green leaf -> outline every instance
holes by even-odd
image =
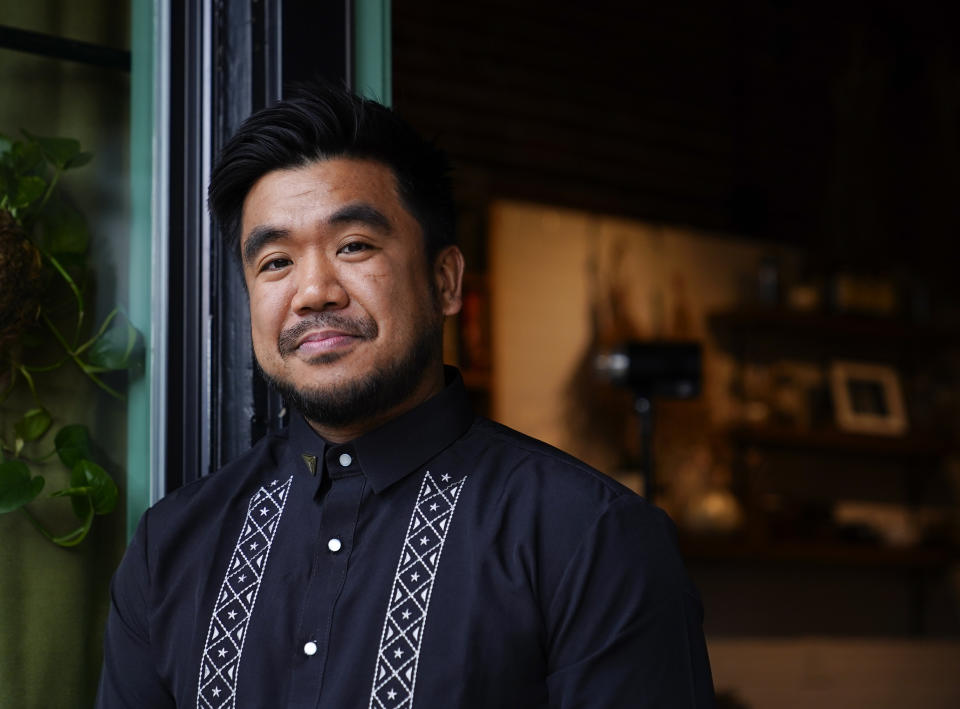
[[[40,218],[43,243],[47,250],[58,257],[67,254],[85,254],[89,244],[89,231],[83,215],[77,210],[65,204],[61,203],[54,207],[49,207]]]
[[[4,513],[19,509],[37,497],[44,485],[44,479],[40,476],[31,477],[29,468],[22,461],[8,461],[0,464],[0,513]]]
[[[65,169],[71,169],[83,166],[90,162],[93,157],[93,153],[84,151],[79,153],[69,160],[65,166]]]
[[[47,160],[59,168],[63,169],[82,152],[79,141],[70,138],[34,136],[24,130],[24,134],[39,146]]]
[[[52,424],[52,419],[49,413],[45,409],[39,408],[35,408],[26,412],[21,420],[14,425],[16,436],[28,442],[37,440],[43,436]]]
[[[10,164],[18,175],[26,175],[39,169],[43,163],[44,155],[40,146],[35,141],[15,141],[12,146],[10,154],[11,160]]]
[[[140,352],[141,337],[138,331],[124,317],[116,317],[107,330],[97,337],[87,350],[86,360],[91,367],[91,371],[99,372],[126,369],[137,363]]]
[[[72,469],[81,459],[90,459],[90,441],[89,432],[86,426],[78,424],[63,426],[55,435],[55,448],[60,459],[64,465]]]
[[[112,511],[116,505],[118,497],[118,488],[113,480],[102,467],[86,459],[82,459],[75,464],[71,472],[71,487],[86,487],[91,489],[86,497],[74,496],[72,500],[86,499],[93,506],[94,514],[103,515]],[[73,511],[77,512],[77,507],[75,503]],[[85,516],[78,514],[81,518]]]
[[[41,178],[36,176],[25,176],[18,179],[16,188],[16,192],[10,202],[11,207],[17,209],[23,209],[42,197],[48,184]]]
[[[6,135],[0,132],[0,156],[4,156],[9,153],[12,149],[14,143],[13,139]]]
[[[83,520],[93,516],[90,498],[91,487],[86,486],[71,487],[55,491],[49,495],[53,498],[70,497],[71,505],[76,517]]]

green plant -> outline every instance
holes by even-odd
[[[56,419],[40,381],[55,375],[87,380],[118,400],[123,394],[103,376],[107,373],[134,368],[141,358],[141,336],[116,308],[92,331],[84,302],[93,281],[88,263],[89,235],[83,215],[66,200],[58,186],[63,172],[83,166],[92,158],[75,139],[37,137],[24,131],[21,141],[0,134],[0,405],[4,405],[0,422],[0,514],[20,510],[47,539],[60,546],[75,546],[88,534],[95,516],[111,513],[118,499],[118,488],[108,473],[94,461],[94,447],[87,427],[73,422],[60,426],[50,442]],[[35,470],[57,457],[69,471],[69,485],[50,494],[49,498],[69,498],[80,526],[60,534],[50,531],[28,506],[37,500],[47,483]],[[66,404],[61,395],[55,403]]]

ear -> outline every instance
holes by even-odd
[[[439,301],[444,315],[454,315],[460,311],[462,303],[462,281],[464,270],[464,257],[458,246],[448,246],[440,251],[435,260],[433,276]]]

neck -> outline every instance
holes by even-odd
[[[374,416],[342,426],[330,426],[310,419],[306,419],[316,433],[331,443],[340,444],[351,441],[385,424],[418,406],[442,391],[444,387],[444,372],[442,364],[429,369],[409,397],[399,404]]]

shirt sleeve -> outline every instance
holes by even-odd
[[[147,512],[143,517],[111,583],[110,592],[111,600],[104,641],[104,660],[99,684],[96,709],[166,709],[175,707],[175,702],[157,673],[149,635],[148,609],[149,571],[147,560]]]
[[[587,532],[567,564],[560,584],[548,608],[549,647],[548,692],[551,709],[704,709],[714,706],[713,686],[702,628],[703,613],[698,593],[689,580],[677,549],[673,526],[666,514],[638,497],[624,496],[614,501]]]

